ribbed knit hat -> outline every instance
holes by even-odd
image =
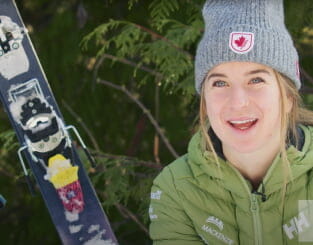
[[[195,61],[195,84],[197,92],[200,93],[202,83],[210,69],[217,65],[225,62],[242,61],[259,63],[270,67],[290,78],[295,84],[298,89],[301,87],[298,60],[298,55],[290,35],[288,32],[284,23],[284,17],[283,0],[207,0],[202,11],[205,23],[205,29],[203,37],[198,46]]]

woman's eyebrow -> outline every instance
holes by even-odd
[[[244,74],[247,75],[251,75],[259,73],[264,73],[270,75],[270,72],[264,69],[257,69],[255,70],[250,71]]]
[[[227,76],[221,73],[214,73],[210,74],[207,78],[207,80],[208,80],[213,77],[222,77],[226,78]]]
[[[253,70],[245,73],[245,75],[251,75],[259,73],[264,73],[270,75],[270,72],[264,69],[255,69],[257,70]],[[227,76],[225,74],[221,73],[213,73],[211,74],[205,79],[209,80],[210,78],[217,77],[222,77],[227,78]]]

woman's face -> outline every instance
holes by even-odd
[[[280,117],[280,94],[277,80],[273,70],[266,66],[260,64],[248,62],[227,62],[219,65],[213,68],[208,74],[205,83],[204,93],[208,117],[212,128],[221,141],[224,149],[244,153],[249,153],[260,150],[265,149],[267,145],[272,143],[279,144],[280,140],[280,130],[281,126]],[[287,106],[287,112],[291,110],[292,104],[289,100]]]

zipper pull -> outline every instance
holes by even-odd
[[[261,197],[262,202],[265,202],[267,199],[267,197],[265,193],[265,187],[262,181],[261,185],[262,187],[261,192],[257,191],[258,190],[253,190],[252,192],[253,194],[260,195]]]

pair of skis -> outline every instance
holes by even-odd
[[[14,0],[0,0],[0,95],[1,101],[7,113],[21,145],[18,154],[22,167],[31,191],[34,192],[24,160],[26,159],[35,178],[57,231],[63,244],[75,245],[80,244],[90,245],[94,244],[101,245],[109,245],[118,244],[114,234],[76,151],[68,131],[73,130],[91,162],[92,158],[74,126],[66,126],[35,52]]]

